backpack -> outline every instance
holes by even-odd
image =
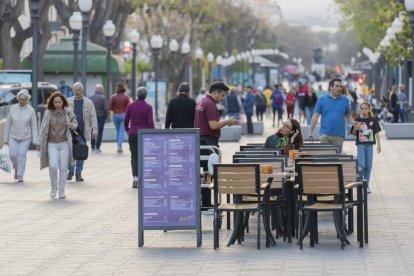
[[[281,106],[283,103],[283,96],[279,93],[278,93],[274,95],[274,101],[277,106]]]

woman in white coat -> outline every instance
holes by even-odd
[[[56,197],[57,189],[59,187],[59,198],[62,199],[66,198],[65,189],[67,178],[69,163],[74,164],[72,149],[72,137],[70,129],[75,130],[78,125],[75,114],[71,108],[69,108],[69,104],[65,96],[59,92],[54,92],[49,98],[46,104],[47,111],[45,111],[40,129],[40,137],[41,169],[49,166],[49,172],[51,183],[51,188],[50,197]]]
[[[10,158],[12,162],[14,170],[14,179],[20,182],[24,182],[23,178],[25,171],[27,156],[27,152],[31,143],[38,145],[38,132],[36,116],[34,109],[28,103],[31,97],[27,89],[22,89],[17,93],[18,104],[12,106],[8,115],[4,136],[5,145],[9,144],[9,150]]]

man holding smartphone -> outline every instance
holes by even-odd
[[[201,100],[196,106],[194,122],[194,127],[200,129],[200,145],[209,145],[219,147],[218,142],[221,134],[220,129],[228,125],[233,125],[238,123],[237,119],[233,117],[224,120],[220,120],[219,113],[216,104],[222,101],[229,89],[223,82],[215,82],[210,86],[208,95]],[[211,191],[207,188],[203,188],[201,192],[202,194],[202,208],[206,209],[212,207],[211,200]],[[202,161],[201,165],[206,172],[208,169],[208,165],[206,161]]]

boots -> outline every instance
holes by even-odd
[[[57,190],[57,186],[53,186],[51,187],[50,196],[51,198],[55,198],[56,196]]]
[[[61,185],[59,188],[59,199],[64,199],[66,198],[65,191],[65,186],[62,187]]]

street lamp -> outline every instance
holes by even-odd
[[[33,36],[32,43],[32,103],[36,114],[37,114],[38,108],[38,58],[39,33],[38,26],[38,21],[40,16],[39,13],[39,0],[31,0],[31,14],[32,34],[32,38]]]
[[[159,35],[153,35],[150,41],[150,43],[152,50],[154,58],[154,70],[155,90],[155,116],[156,122],[159,122],[158,109],[158,59],[160,54],[160,50],[163,44],[163,40],[161,36]]]
[[[171,54],[173,63],[173,66],[170,66],[171,69],[170,72],[172,75],[172,81],[173,87],[172,92],[172,96],[173,98],[176,88],[176,74],[175,70],[176,66],[177,52],[179,48],[179,45],[176,39],[172,39],[169,44],[169,50]]]
[[[223,59],[221,55],[218,55],[216,58],[216,64],[218,68],[218,72],[219,78],[217,79],[221,80],[221,72],[223,63]]]
[[[187,61],[187,56],[190,52],[191,48],[189,43],[188,42],[184,42],[181,46],[181,54],[183,58],[185,66],[184,78],[184,82],[185,81],[189,82],[188,77],[187,71],[188,71],[187,65],[188,59]]]
[[[212,81],[212,72],[211,67],[212,69],[212,63],[214,60],[214,56],[210,51],[207,56],[208,66],[209,70],[208,77],[208,84],[210,85]]]
[[[202,84],[201,69],[201,64],[200,66],[202,55],[203,57],[203,52],[201,48],[197,48],[195,52],[195,56],[197,60],[197,70],[199,85],[200,85],[198,90],[197,88],[197,91],[200,91],[203,86]]]
[[[104,26],[103,27],[103,32],[106,40],[107,52],[106,64],[107,66],[107,70],[106,97],[107,101],[109,102],[110,93],[111,89],[110,90],[111,72],[111,50],[113,46],[112,43],[112,38],[115,33],[116,29],[115,25],[113,24],[112,20],[107,20]]]
[[[83,19],[82,22],[82,56],[81,63],[82,83],[85,90],[88,88],[86,86],[87,82],[86,78],[87,74],[87,43],[88,21],[88,14],[92,6],[92,0],[79,0],[78,3],[79,9],[81,10]]]
[[[135,29],[133,29],[128,35],[128,39],[132,45],[133,50],[132,55],[132,71],[131,76],[132,74],[131,87],[132,97],[135,101],[136,95],[136,59],[137,49],[136,49],[138,41],[140,37],[140,36],[139,32]]]
[[[73,59],[73,81],[74,83],[78,81],[78,71],[79,73],[78,64],[78,50],[79,40],[80,30],[82,26],[82,17],[80,12],[74,12],[70,18],[69,20],[70,28],[72,29],[73,35],[74,54]]]
[[[411,38],[414,46],[414,0],[405,0],[405,6],[408,12],[409,12],[410,18],[409,18],[411,25]],[[413,95],[414,89],[414,49],[412,52],[412,61],[411,59],[412,68],[411,73],[412,71],[411,80],[411,87],[409,95],[410,106],[414,106],[414,93]],[[411,118],[413,115],[413,110],[411,110]]]

